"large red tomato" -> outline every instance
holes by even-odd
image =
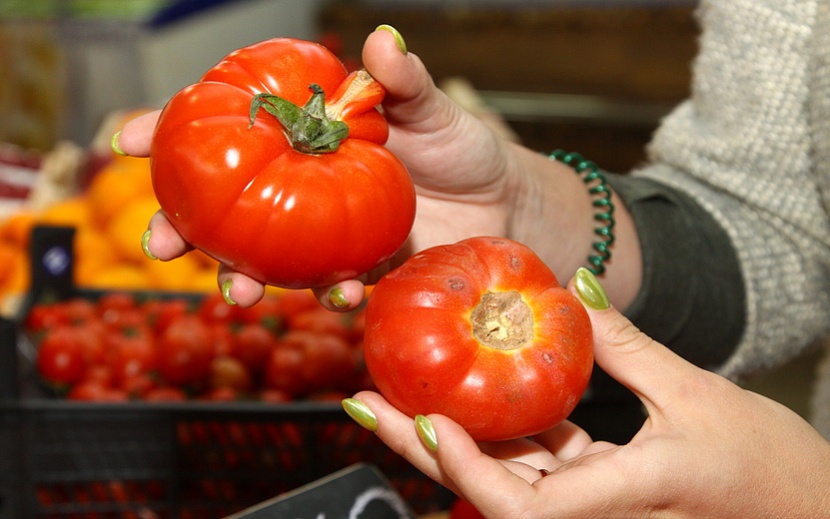
[[[506,239],[478,237],[420,252],[386,276],[376,285],[367,302],[364,351],[367,367],[380,392],[401,411],[409,415],[439,413],[453,418],[479,441],[501,440],[531,435],[549,429],[570,415],[587,386],[593,366],[592,331],[586,311],[572,294],[560,286],[554,274],[528,247]]]
[[[231,53],[194,84],[177,93],[164,108],[155,131],[151,151],[153,185],[159,204],[172,224],[185,239],[214,258],[265,283],[291,288],[323,286],[366,272],[391,257],[406,240],[414,220],[415,204],[414,188],[403,164],[383,146],[388,135],[388,124],[376,108],[386,91],[364,71],[348,75],[342,63],[324,47],[307,41],[280,38],[254,44]]]

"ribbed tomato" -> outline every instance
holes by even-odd
[[[415,217],[415,190],[404,165],[383,146],[388,136],[388,125],[376,107],[385,95],[385,89],[363,70],[348,76],[343,64],[320,44],[280,37],[255,44],[232,52],[194,84],[177,93],[164,108],[155,130],[151,151],[151,167],[155,194],[168,220],[188,242],[223,263],[262,282],[288,288],[321,287],[364,273],[390,258],[406,240]]]
[[[366,365],[378,389],[390,403],[409,416],[439,412],[457,421],[478,441],[510,439],[535,434],[553,427],[571,413],[587,386],[593,367],[592,330],[587,313],[576,297],[561,286],[552,271],[528,247],[507,239],[478,237],[420,252],[380,280],[369,297],[366,312],[364,351]]]

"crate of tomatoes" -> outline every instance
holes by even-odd
[[[372,385],[361,360],[362,311],[340,314],[325,311],[307,291],[274,291],[249,310],[226,304],[220,294],[157,293],[77,289],[72,282],[72,228],[35,228],[31,243],[32,279],[30,291],[17,319],[0,322],[0,490],[0,518],[200,518],[223,517],[359,462],[374,463],[418,514],[444,510],[453,501],[450,492],[425,477],[344,413],[338,400]]]

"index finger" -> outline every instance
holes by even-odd
[[[156,110],[137,117],[127,122],[123,127],[120,133],[114,138],[113,147],[117,147],[127,155],[135,157],[144,157],[149,156],[153,133],[161,111]]]

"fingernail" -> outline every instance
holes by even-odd
[[[231,298],[230,293],[233,283],[231,279],[228,279],[223,282],[221,287],[221,291],[223,298],[227,304],[232,305],[232,306],[238,304]]]
[[[610,307],[610,302],[604,289],[594,274],[590,272],[587,268],[581,267],[577,271],[574,277],[574,285],[579,296],[586,305],[596,310],[604,310]]]
[[[376,416],[366,404],[354,398],[347,398],[341,401],[341,405],[349,416],[357,423],[364,428],[373,432],[377,431],[378,423]]]
[[[119,138],[122,132],[119,130],[112,135],[111,142],[112,151],[121,156],[128,156],[120,147],[118,143]]]
[[[147,229],[142,236],[141,243],[142,249],[146,257],[152,260],[156,260],[158,259],[149,249],[149,241],[151,237],[151,230]]]
[[[425,415],[417,415],[415,418],[415,425],[417,433],[421,440],[429,450],[436,453],[438,446],[436,433],[432,423]]]
[[[328,296],[331,303],[337,308],[346,308],[349,306],[349,302],[346,298],[341,287],[336,287],[330,291]]]
[[[398,30],[390,25],[386,24],[380,24],[375,30],[384,30],[390,32],[394,37],[397,45],[400,51],[405,55],[408,53],[407,46],[405,41],[403,37]]]

